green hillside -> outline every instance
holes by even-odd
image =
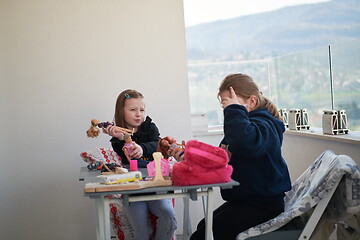
[[[334,0],[329,2],[301,5],[283,8],[278,10],[259,14],[244,16],[228,20],[206,23],[186,28],[187,36],[188,60],[193,61],[203,60],[208,61],[240,60],[255,59],[279,56],[319,47],[323,47],[328,45],[352,40],[360,38],[360,0]]]

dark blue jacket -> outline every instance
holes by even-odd
[[[282,156],[281,151],[283,136],[285,129],[283,122],[277,119],[265,108],[260,108],[249,113],[244,106],[236,104],[228,105],[224,110],[224,138],[221,143],[228,145],[228,150],[232,153],[229,164],[233,166],[232,178],[240,183],[240,185],[231,189],[223,189],[221,192],[223,199],[230,202],[234,202],[254,204],[279,203],[283,201],[284,193],[291,189],[291,183],[287,166]]]
[[[160,139],[160,134],[157,126],[153,123],[151,118],[147,116],[145,120],[139,127],[137,132],[132,135],[132,140],[141,146],[143,150],[143,158],[141,159],[148,160],[153,160],[152,154],[157,151],[158,142]],[[126,158],[122,149],[125,143],[122,139],[122,141],[117,138],[113,137],[110,141],[115,152],[119,154],[124,164],[129,164]],[[141,165],[138,163],[139,167],[145,167]]]

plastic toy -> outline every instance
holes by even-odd
[[[161,152],[165,159],[168,159],[169,157],[168,152],[170,149],[174,149],[179,148],[184,149],[185,147],[185,141],[182,141],[182,143],[177,143],[175,139],[169,136],[167,136],[159,140],[158,145],[158,152]]]
[[[105,163],[107,164],[102,163],[100,171],[101,171],[101,174],[109,175],[110,174],[119,174],[124,173],[129,171],[127,169],[122,167],[120,164],[116,163]]]
[[[161,173],[163,177],[168,177],[170,173],[170,162],[163,158],[161,160]],[[155,175],[155,165],[154,160],[147,165],[147,170],[149,178],[150,177],[154,177]]]
[[[131,136],[127,134],[124,134],[124,137],[125,143],[122,149],[129,163],[130,163],[131,159],[129,156],[129,154],[133,151],[133,147],[135,143],[132,140]]]
[[[93,119],[92,118],[90,127],[86,132],[88,137],[94,138],[96,137],[100,134],[100,130],[97,128],[101,128],[103,127],[105,128],[110,125],[115,125],[113,122],[100,122],[99,120]],[[124,134],[125,135],[132,135],[134,130],[134,129],[132,130],[124,128],[118,127],[116,126],[116,132],[120,132]]]
[[[119,174],[103,175],[99,175],[98,178],[100,179],[100,183],[109,185],[110,184],[117,184],[122,183],[133,182],[142,180],[142,175],[140,171],[131,171],[133,172],[128,172]]]

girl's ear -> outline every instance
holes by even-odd
[[[251,110],[254,110],[256,107],[258,102],[258,98],[254,95],[251,95],[249,98],[249,106]]]

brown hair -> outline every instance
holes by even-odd
[[[116,126],[122,127],[126,127],[124,116],[124,108],[125,102],[127,99],[134,98],[144,98],[142,94],[136,90],[128,89],[120,93],[117,99],[115,107],[115,113],[114,120],[116,124]]]
[[[262,107],[267,108],[274,117],[281,120],[277,107],[267,98],[263,96],[259,89],[257,85],[250,76],[245,74],[239,73],[237,74],[230,74],[225,77],[222,81],[219,88],[218,97],[221,92],[229,90],[230,87],[232,87],[237,95],[245,99],[249,99],[251,95],[256,96],[257,100],[256,104],[255,109]]]

